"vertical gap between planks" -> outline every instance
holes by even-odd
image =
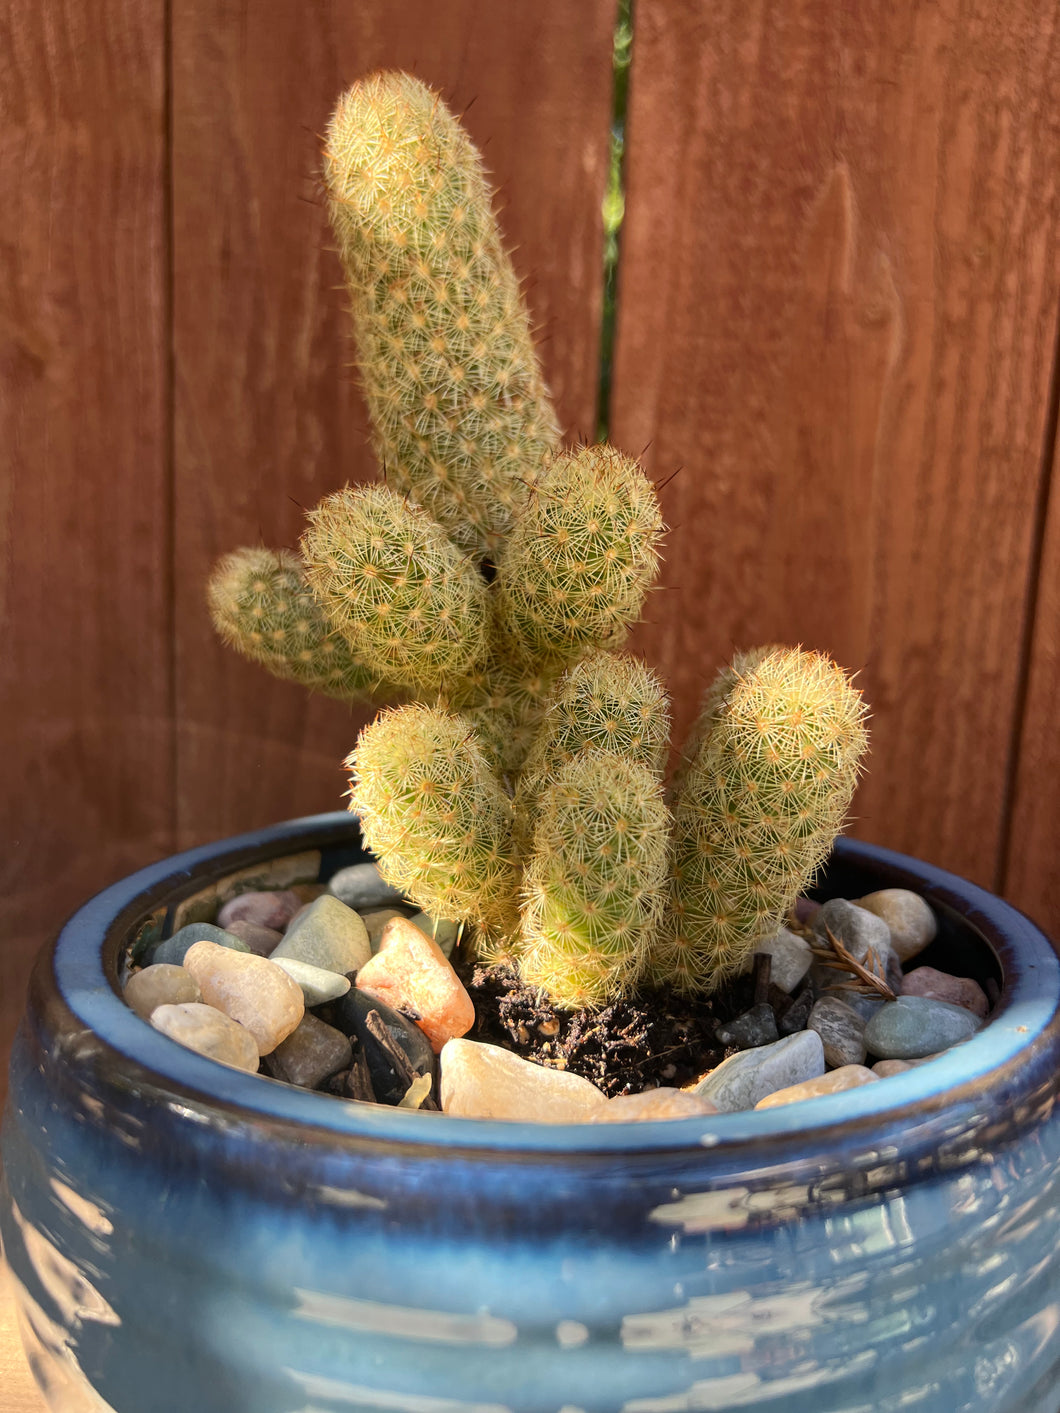
[[[617,319],[617,286],[622,222],[624,215],[626,124],[633,35],[633,0],[618,0],[616,12],[612,54],[612,104],[609,140],[609,174],[603,205],[604,243],[602,274],[603,281],[596,425],[596,441],[604,441],[608,439],[614,342]]]
[[[180,848],[181,832],[180,808],[181,804],[179,735],[177,713],[176,504],[176,439],[175,416],[176,392],[175,303],[174,74],[174,0],[164,0],[163,15],[163,221],[163,337],[165,341],[164,374],[164,472],[166,512],[163,534],[163,550],[166,582],[165,653],[169,730],[170,850]]]
[[[1004,892],[1010,871],[1015,809],[1032,672],[1046,534],[1054,479],[1060,470],[1057,461],[1057,436],[1060,429],[1060,309],[1058,309],[1048,403],[1043,436],[1038,492],[1035,507],[1034,535],[1029,560],[1017,684],[1002,803],[1001,829],[993,890],[1001,896]]]

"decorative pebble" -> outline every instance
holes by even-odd
[[[804,1031],[817,996],[815,988],[811,981],[807,981],[793,1000],[791,1005],[780,1018],[778,1028],[782,1036],[790,1036]]]
[[[285,956],[337,974],[356,972],[370,959],[371,953],[365,924],[355,911],[336,897],[324,895],[308,905],[291,923],[282,941],[272,955],[273,961]]]
[[[130,977],[124,988],[123,996],[127,1004],[144,1020],[149,1020],[156,1007],[168,1004],[176,1005],[201,1001],[201,993],[197,981],[181,966],[163,963],[149,966]]]
[[[880,1078],[892,1077],[911,1070],[916,1062],[897,1059],[878,1061],[871,1066],[872,1072]]]
[[[312,1008],[337,999],[347,993],[351,986],[350,978],[309,964],[290,957],[274,956],[272,961],[283,970],[299,985],[307,1008]]]
[[[460,923],[446,919],[436,919],[422,911],[409,918],[410,923],[435,941],[446,958],[451,957],[460,929]]]
[[[937,935],[938,924],[933,910],[923,897],[909,890],[901,889],[884,889],[865,896],[858,900],[858,906],[881,918],[888,925],[893,948],[903,964],[924,950]]]
[[[466,1117],[561,1123],[585,1121],[607,1100],[591,1082],[574,1074],[537,1065],[499,1047],[455,1038],[446,1043],[441,1053],[441,1105],[444,1113]]]
[[[260,956],[270,956],[282,940],[283,933],[246,920],[238,919],[227,926],[230,933],[245,942],[250,952]]]
[[[863,1064],[867,1054],[865,1042],[865,1022],[857,1011],[836,997],[826,996],[816,1002],[808,1020],[808,1028],[815,1031],[821,1036],[826,1064],[834,1068]]]
[[[821,988],[821,994],[830,996],[842,1002],[856,1012],[864,1023],[868,1022],[886,1002],[883,996],[835,985],[834,979],[842,975],[833,971],[829,973],[833,980]]]
[[[333,875],[327,886],[328,892],[350,907],[359,911],[377,909],[390,904],[402,902],[404,897],[400,890],[386,883],[383,879],[376,864],[371,862],[364,862],[340,870]]]
[[[866,1027],[865,1038],[868,1051],[878,1059],[911,1059],[932,1055],[968,1038],[981,1028],[982,1022],[967,1010],[945,1002],[914,995],[904,995],[884,1006]]]
[[[755,951],[769,953],[772,959],[770,980],[787,994],[792,994],[808,973],[813,959],[809,944],[803,938],[782,926],[773,937],[759,939],[755,944]]]
[[[375,997],[355,988],[328,1009],[329,1019],[346,1034],[357,1038],[366,1063],[372,1091],[380,1103],[397,1104],[408,1088],[410,1074],[437,1073],[437,1059],[425,1034],[415,1023]],[[391,1048],[383,1048],[367,1020],[373,1010],[383,1023],[392,1043]],[[394,1059],[393,1045],[404,1055],[404,1066]]]
[[[348,1038],[340,1031],[310,1014],[306,1014],[295,1029],[264,1061],[264,1067],[273,1078],[304,1088],[314,1089],[333,1075],[348,1068],[352,1060],[352,1047]]]
[[[718,1025],[715,1030],[716,1039],[723,1045],[736,1045],[741,1049],[745,1049],[767,1045],[777,1040],[779,1035],[775,1015],[768,1003],[762,1002],[728,1022]]]
[[[196,942],[205,940],[238,953],[250,953],[250,948],[242,939],[223,929],[208,923],[192,923],[180,929],[170,937],[149,950],[144,959],[145,966],[159,964],[182,965],[187,952]]]
[[[804,896],[800,896],[796,899],[794,911],[797,920],[801,925],[810,922],[821,906],[819,902]]]
[[[242,1026],[214,1007],[197,1001],[177,1004],[164,1004],[156,1008],[150,1018],[151,1025],[183,1046],[207,1057],[249,1072],[256,1072],[259,1064],[258,1046],[253,1035]]]
[[[303,996],[298,984],[273,962],[250,954],[236,953],[208,941],[194,943],[185,957],[184,965],[200,984],[204,1001],[243,1025],[256,1039],[260,1055],[268,1055],[297,1027],[305,1011]]]
[[[988,999],[980,986],[973,979],[949,975],[929,966],[920,966],[904,976],[903,994],[920,996],[947,1002],[967,1010],[980,1019],[985,1019],[989,1008]]]
[[[661,1087],[636,1094],[613,1097],[589,1114],[589,1122],[597,1123],[662,1120],[715,1114],[719,1112],[715,1104],[699,1095],[673,1088]]]
[[[232,898],[221,907],[217,915],[217,924],[224,929],[237,921],[249,922],[282,933],[290,921],[303,905],[303,899],[292,889],[278,891],[262,891],[242,893]]]
[[[462,1036],[474,1025],[475,1013],[471,998],[438,945],[405,918],[393,918],[386,924],[378,953],[361,967],[356,979],[357,987],[379,997],[395,1008],[412,1012],[438,1054],[448,1040]]]
[[[818,1078],[777,1091],[760,1100],[754,1107],[759,1110],[786,1105],[804,1100],[841,1092],[878,1081],[878,1076],[862,1065],[848,1065],[832,1071]]]
[[[870,950],[879,957],[892,950],[890,931],[885,921],[874,914],[844,899],[836,899],[826,901],[814,916],[811,923],[818,946],[829,947],[827,931],[831,931],[857,961],[863,963]]]
[[[823,1044],[817,1032],[803,1030],[773,1044],[734,1055],[703,1077],[690,1092],[698,1097],[710,1100],[721,1113],[752,1109],[760,1099],[777,1090],[819,1077],[825,1072]]]
[[[384,927],[389,920],[394,917],[409,916],[397,908],[385,908],[366,912],[360,914],[365,925],[372,954],[378,951]]]

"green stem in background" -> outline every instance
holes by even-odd
[[[604,287],[601,328],[596,440],[605,442],[608,438],[610,419],[610,396],[615,332],[617,320],[617,285],[621,230],[625,207],[624,184],[624,157],[630,69],[633,37],[633,0],[619,0],[613,48],[613,91],[608,184],[602,207],[605,240],[603,265]]]

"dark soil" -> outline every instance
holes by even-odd
[[[596,1010],[559,1011],[522,983],[512,970],[503,966],[487,967],[456,963],[476,1008],[476,1023],[467,1038],[504,1047],[530,1060],[588,1078],[608,1096],[636,1093],[657,1086],[681,1087],[691,1082],[735,1052],[737,1047],[720,1045],[714,1035],[716,1026],[747,1010],[754,1002],[754,980],[745,975],[710,997],[692,1000],[653,992]]]

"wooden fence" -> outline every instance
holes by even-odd
[[[570,436],[595,430],[602,303],[602,200],[607,178],[616,0],[471,1],[113,0],[105,6],[4,0],[0,8],[0,450],[0,718],[3,734],[0,1038],[10,1034],[33,950],[77,902],[116,876],[176,848],[342,802],[341,762],[361,719],[246,666],[214,640],[202,599],[210,562],[239,543],[293,544],[305,509],[338,484],[374,475],[317,179],[319,135],[342,85],[376,67],[410,67],[464,112],[502,193],[504,229],[527,284],[548,376]],[[874,714],[871,771],[857,799],[856,834],[923,856],[1001,891],[1060,935],[1060,750],[1052,706],[1060,687],[1060,493],[1051,496],[1060,284],[1060,14],[1053,0],[640,0],[636,3],[610,432],[661,481],[670,533],[665,579],[636,645],[670,682],[683,726],[706,679],[735,646],[782,639],[827,649],[860,675]]]

